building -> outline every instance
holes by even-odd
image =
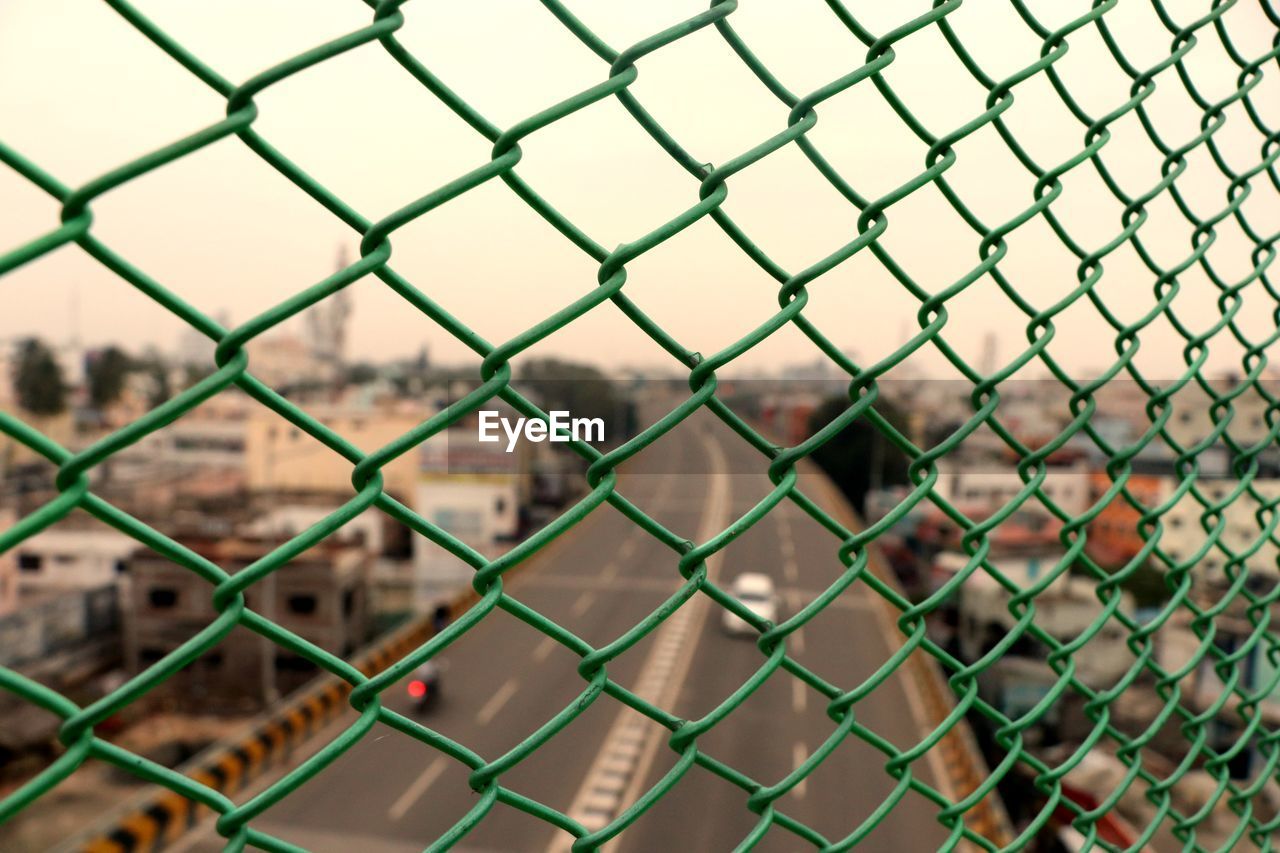
[[[44,595],[0,615],[0,666],[16,671],[54,691],[79,698],[102,695],[120,662],[119,588],[113,585],[91,589],[73,590]],[[24,750],[46,748],[56,737],[60,718],[8,691],[0,691],[0,754],[14,755]]]
[[[1014,463],[1005,459],[984,455],[968,457],[962,456],[941,459],[938,463],[939,476],[934,486],[935,493],[942,499],[956,506],[971,508],[978,517],[985,517],[1012,501],[1026,486]],[[1090,480],[1088,463],[1084,458],[1077,456],[1059,461],[1050,459],[1046,476],[1040,490],[1064,512],[1075,516],[1083,512],[1090,504]],[[1040,499],[1032,496],[1024,506],[1040,505]]]
[[[314,348],[304,339],[288,333],[276,333],[252,340],[247,346],[250,359],[249,371],[268,386],[276,390],[331,383],[336,379],[336,365],[322,361],[318,358]]]
[[[792,390],[790,393],[769,395],[761,400],[757,419],[763,428],[771,435],[792,445],[801,443],[812,434],[810,419],[823,400],[820,396],[812,392]]]
[[[247,606],[277,625],[335,655],[348,656],[368,638],[367,582],[372,558],[364,548],[326,539],[252,585],[245,593]],[[151,552],[139,551],[130,558],[123,610],[126,666],[133,672],[143,671],[218,618],[212,603],[213,587],[193,572]],[[177,701],[191,701],[202,705],[215,700],[240,705],[271,701],[315,676],[317,669],[311,661],[238,625],[211,650],[166,682],[166,688]],[[234,575],[282,544],[282,539],[233,538],[185,542],[192,550]]]
[[[272,412],[264,410],[251,415],[246,426],[245,470],[248,488],[253,491],[308,492],[350,495],[353,463]],[[366,406],[308,407],[311,414],[351,444],[367,453],[376,451],[417,427],[435,411],[417,404],[371,404]],[[411,450],[382,467],[385,490],[406,498],[414,492],[418,464],[415,452]]]
[[[1117,494],[1103,506],[1088,526],[1086,547],[1091,557],[1101,565],[1115,567],[1125,565],[1138,554],[1145,544],[1139,530],[1139,522],[1143,514],[1121,494]],[[1152,509],[1158,507],[1168,496],[1172,483],[1170,478],[1159,474],[1143,473],[1130,473],[1124,486],[1132,497],[1146,507]],[[1092,495],[1095,501],[1100,501],[1113,486],[1113,481],[1106,472],[1095,470],[1090,475]]]
[[[245,486],[245,437],[247,416],[253,401],[235,391],[225,391],[182,417],[112,455],[91,470],[93,491],[114,505],[148,521],[166,521],[182,501],[233,500],[232,505],[242,503]]]
[[[423,445],[417,457],[420,471],[412,505],[416,513],[488,558],[499,556],[520,533],[521,508],[527,505],[531,489],[530,463],[532,452],[529,442],[517,442],[514,452],[506,453],[501,444],[479,443],[474,426],[462,425],[448,429],[443,440]],[[424,536],[413,537],[415,570],[426,598],[467,583],[474,570]]]
[[[1210,399],[1199,386],[1187,385],[1173,397],[1173,411],[1166,428],[1174,440],[1183,447],[1189,447],[1207,438],[1215,429],[1214,419],[1224,420],[1227,416],[1225,409],[1214,414]],[[1260,394],[1251,389],[1231,400],[1230,419],[1226,426],[1226,433],[1240,446],[1249,446],[1266,440],[1270,430],[1267,415],[1269,404]],[[1217,394],[1225,394],[1229,389],[1223,384],[1215,382]]]
[[[1244,566],[1252,576],[1274,580],[1280,578],[1279,555],[1266,521],[1273,509],[1263,510],[1280,500],[1280,479],[1254,479],[1249,487],[1262,498],[1262,502],[1247,490],[1232,497],[1241,481],[1233,479],[1197,480],[1196,488],[1211,506],[1229,500],[1221,510],[1221,531],[1215,534],[1219,523],[1208,515],[1208,509],[1188,491],[1162,517],[1163,526],[1159,547],[1174,563],[1196,560],[1195,567],[1208,582],[1223,582],[1227,580],[1225,570],[1226,554],[1222,548],[1244,555]],[[1171,495],[1177,484],[1173,478],[1166,478],[1166,487]],[[1216,543],[1197,559],[1199,553],[1214,536]],[[1255,551],[1251,548],[1260,539],[1264,540]]]
[[[243,469],[245,462],[247,422],[244,411],[207,413],[198,409],[160,430],[151,434],[140,443],[140,448],[158,463],[179,468],[216,468]]]
[[[14,566],[11,594],[16,601],[62,591],[90,589],[116,585],[132,553],[142,547],[137,540],[104,525],[80,526],[64,523],[34,534],[11,549]]]
[[[256,538],[289,538],[322,521],[340,508],[340,502],[333,500],[330,495],[305,493],[297,494],[257,493],[250,500],[251,510],[239,528],[245,535]],[[363,548],[373,555],[382,555],[388,547],[389,535],[388,527],[394,522],[378,508],[371,508],[353,518],[329,535],[327,539]]]
[[[16,414],[22,421],[50,439],[65,447],[73,444],[77,438],[74,417],[69,410],[56,415],[38,416],[17,409],[16,406],[4,410]],[[40,468],[48,465],[47,460],[34,450],[6,433],[0,432],[0,476],[7,478],[11,476],[19,469],[29,466]],[[4,384],[3,377],[0,377],[0,385]]]
[[[1092,626],[1104,611],[1093,580],[1062,571],[1042,590],[1038,587],[1055,570],[1063,555],[1060,551],[1054,554],[1003,556],[988,562],[1020,591],[1036,587],[1034,624],[1061,643],[1072,642]],[[1019,617],[1009,605],[1014,594],[980,565],[961,585],[955,605],[958,613],[956,642],[962,659],[974,662],[992,650],[1018,623]],[[1078,678],[1094,687],[1108,686],[1118,679],[1134,661],[1126,645],[1127,631],[1119,621],[1110,618],[1075,658]],[[1050,649],[1025,632],[1002,657],[1044,660]],[[938,555],[934,570],[954,575],[964,569],[970,559],[966,554],[949,552]],[[1129,613],[1134,611],[1132,597],[1123,592],[1120,608]]]
[[[14,549],[10,549],[0,554],[0,616],[10,613],[16,608],[18,596],[17,591],[17,570],[16,555]],[[0,531],[6,531],[12,527],[16,521],[16,515],[12,510],[5,507],[0,507]]]

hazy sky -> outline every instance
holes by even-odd
[[[241,321],[331,273],[340,244],[354,248],[359,238],[232,137],[112,191],[93,203],[95,235],[205,311]],[[72,186],[221,119],[225,103],[98,0],[5,0],[0,5],[0,138]],[[377,219],[488,160],[490,145],[450,112],[373,42],[260,93],[258,131],[368,218]],[[393,267],[493,342],[512,336],[595,286],[597,266],[494,179],[395,233]],[[495,124],[506,127],[606,78],[608,68],[535,0],[413,0],[398,38]],[[605,100],[525,139],[519,174],[602,245],[635,240],[697,201],[698,187],[613,100]],[[687,149],[706,162],[722,163],[785,127],[788,109],[762,86],[712,27],[642,59],[633,92]],[[774,312],[777,288],[708,218],[629,265],[628,294],[686,345],[709,355]],[[181,323],[71,245],[0,279],[0,338],[35,333],[66,341],[76,315],[83,340],[174,346]],[[357,0],[174,0],[138,6],[196,54],[234,82],[370,21],[370,11]],[[794,272],[855,237],[857,213],[792,145],[732,178],[726,209],[770,255]],[[820,0],[744,0],[729,21],[793,93],[804,94],[859,67],[867,52]],[[923,170],[926,148],[891,111],[868,80],[821,105],[812,140],[857,189],[875,198]],[[808,317],[865,363],[888,354],[916,329],[917,302],[865,251],[810,285]],[[940,291],[978,263],[978,237],[929,186],[892,207],[882,244],[923,287]],[[900,42],[886,78],[930,130],[942,135],[982,112],[986,95],[934,28]],[[461,360],[467,351],[371,277],[354,285],[353,355],[379,358],[414,353],[425,343],[439,361]],[[1034,180],[990,127],[961,142],[947,179],[985,222],[1002,223],[1030,204]],[[979,63],[997,79],[1036,61],[1041,42],[1005,0],[971,0],[948,18]],[[608,302],[533,350],[613,364],[668,364],[664,354]],[[1039,163],[1056,165],[1082,148],[1083,131],[1042,75],[1018,86],[1007,122]],[[1049,306],[1074,286],[1076,261],[1039,218],[1014,232],[1002,269],[1034,305]],[[1002,362],[1025,344],[1025,316],[985,278],[951,302],[947,340],[976,362],[986,334],[996,333]],[[707,4],[680,0],[578,0],[568,5],[617,50],[694,14]],[[1057,66],[1084,108],[1099,116],[1127,100],[1129,83],[1091,27],[1069,38],[1070,52]],[[1120,231],[1120,207],[1088,164],[1072,171],[1054,208],[1081,244],[1099,247]],[[59,207],[34,187],[0,166],[0,252],[57,227]],[[1110,360],[1114,335],[1084,300],[1060,317],[1054,354],[1081,372]],[[1140,193],[1158,182],[1160,158],[1133,115],[1116,123],[1103,157],[1128,191]],[[1133,64],[1146,68],[1168,54],[1172,39],[1144,0],[1123,0],[1107,17]],[[1152,277],[1129,246],[1109,256],[1098,294],[1123,318],[1139,317],[1152,304]],[[1178,145],[1197,134],[1201,113],[1170,69],[1146,103],[1165,140]],[[1175,263],[1190,252],[1190,228],[1166,196],[1153,203],[1143,237],[1160,262]],[[1225,97],[1238,75],[1212,31],[1204,30],[1187,66],[1208,98]],[[1198,213],[1210,216],[1226,203],[1227,182],[1201,149],[1178,184]],[[1224,17],[1240,51],[1251,58],[1269,50],[1273,28],[1255,3],[1243,2]],[[1237,170],[1257,164],[1263,138],[1236,106],[1215,138]],[[1217,318],[1216,291],[1201,271],[1192,269],[1174,306],[1183,322],[1201,329]],[[1143,367],[1158,377],[1179,373],[1181,341],[1162,319],[1144,333]],[[747,369],[814,358],[810,343],[789,327],[741,359]],[[881,34],[929,8],[930,2],[849,2],[864,26]],[[1249,245],[1234,222],[1226,222],[1209,257],[1232,280],[1249,272]],[[1244,211],[1261,233],[1280,229],[1277,187],[1258,177]],[[1240,325],[1255,338],[1272,330],[1275,303],[1256,282],[1248,288]],[[1266,122],[1280,126],[1280,74],[1273,60],[1253,97]],[[1030,3],[1053,28],[1088,10],[1087,0]],[[1221,336],[1211,352],[1219,369],[1239,363],[1240,347]],[[932,375],[953,376],[932,347],[911,362]],[[1165,2],[1179,22],[1192,21],[1209,3]]]

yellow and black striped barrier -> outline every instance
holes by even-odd
[[[224,794],[233,794],[268,769],[287,761],[292,751],[349,708],[345,700],[352,685],[333,676],[327,676],[261,720],[246,737],[217,749],[185,773],[192,779]],[[113,827],[79,847],[85,853],[133,853],[137,851],[158,851],[176,840],[202,820],[212,815],[212,810],[174,792],[160,788],[153,797],[125,813]],[[435,632],[430,618],[422,617],[392,633],[356,659],[356,666],[366,677],[379,673],[425,642]],[[455,613],[476,597],[470,590],[452,603]]]
[[[293,750],[349,708],[346,699],[353,686],[333,675],[325,675],[261,719],[244,738],[214,749],[181,772],[210,788],[230,796],[269,769],[287,762]],[[128,853],[161,851],[203,820],[213,815],[212,809],[162,787],[91,838],[71,848],[86,853]],[[420,616],[375,642],[352,661],[358,670],[368,678],[381,672],[419,647],[435,634],[436,626],[431,616]],[[478,600],[478,594],[468,586],[448,602],[449,612],[456,616]],[[541,551],[543,560],[556,550],[559,540]]]

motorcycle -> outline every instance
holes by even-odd
[[[407,683],[406,689],[409,696],[414,701],[414,710],[418,713],[424,713],[440,701],[441,693],[441,677],[444,667],[443,662],[429,661],[419,667]]]

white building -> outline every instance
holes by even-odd
[[[939,477],[933,489],[941,498],[957,506],[986,508],[993,511],[1013,500],[1026,487],[1014,464],[1004,460],[985,457],[967,458],[963,457],[939,460]],[[1086,460],[1080,459],[1068,465],[1051,465],[1041,488],[1044,494],[1066,512],[1076,516],[1089,506],[1090,494],[1089,466]],[[1038,499],[1031,497],[1029,505],[1039,504]]]
[[[505,539],[515,536],[518,530],[518,487],[515,476],[481,475],[455,475],[440,477],[424,477],[419,484],[415,500],[415,512],[462,541],[482,551]]]
[[[436,437],[423,446],[418,457],[420,467],[413,507],[416,513],[487,557],[496,557],[519,532],[520,508],[528,487],[528,454],[518,449],[528,446],[520,442],[516,452],[508,454],[497,444],[478,443],[474,428],[456,427],[448,430],[441,441]],[[469,583],[473,569],[424,537],[416,535],[413,540],[415,572],[427,596]]]
[[[250,372],[266,384],[274,389],[310,382],[332,382],[336,377],[337,365],[320,361],[312,347],[306,341],[289,333],[281,332],[256,339],[249,344]]]
[[[1257,551],[1246,557],[1244,564],[1250,574],[1274,579],[1280,575],[1277,559],[1280,555],[1266,534],[1268,524],[1259,522],[1257,515],[1263,505],[1247,491],[1243,491],[1221,509],[1224,526],[1215,541],[1236,553],[1247,552],[1260,538],[1265,539]],[[1159,544],[1162,551],[1176,562],[1190,561],[1211,537],[1217,523],[1210,519],[1207,532],[1201,521],[1207,510],[1189,491],[1162,517],[1163,529]],[[1206,580],[1225,580],[1226,554],[1216,543],[1194,566]],[[1220,502],[1231,496],[1238,483],[1235,479],[1197,480],[1197,487],[1206,500]],[[1254,479],[1250,485],[1268,504],[1280,498],[1280,479]],[[1172,493],[1178,484],[1174,478],[1169,478],[1168,493]]]
[[[323,520],[340,507],[336,504],[290,502],[287,498],[255,514],[254,520],[246,526],[244,531],[247,536],[264,538],[275,537],[285,539],[293,537]],[[347,522],[327,538],[348,544],[360,543],[367,552],[375,555],[383,553],[386,538],[384,530],[387,516],[378,508],[371,508]]]
[[[41,593],[72,589],[90,589],[115,584],[125,569],[127,557],[143,547],[139,542],[115,530],[103,526],[92,528],[49,528],[28,538],[12,549],[16,569],[13,594],[19,599]]]
[[[1211,400],[1199,387],[1188,385],[1174,396],[1172,413],[1167,425],[1168,431],[1181,446],[1189,447],[1205,439],[1216,429],[1211,411]],[[1242,447],[1255,444],[1266,439],[1270,429],[1267,419],[1268,402],[1251,388],[1231,400],[1231,415],[1224,432]],[[1219,420],[1226,419],[1225,409],[1216,413]],[[1227,387],[1223,385],[1214,389],[1221,394],[1227,392]]]

